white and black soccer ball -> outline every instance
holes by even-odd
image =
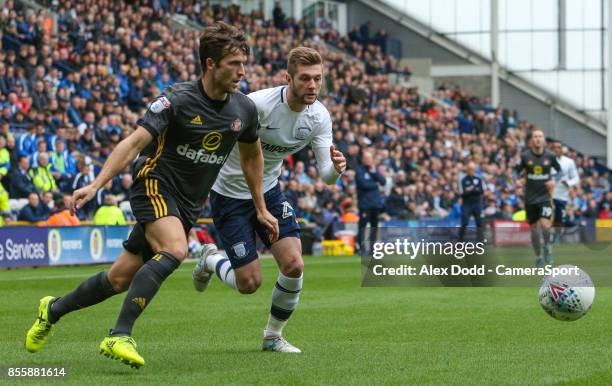
[[[595,289],[592,281],[588,274],[576,266],[570,265],[562,265],[556,268],[569,268],[568,272],[572,267],[577,269],[570,274],[553,276],[546,276],[541,283],[539,291],[539,301],[544,311],[557,320],[568,321],[573,321],[582,317],[591,309],[595,295]]]

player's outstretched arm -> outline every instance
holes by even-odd
[[[254,205],[256,209],[258,221],[264,225],[268,230],[270,234],[270,243],[275,242],[278,238],[279,233],[278,220],[267,210],[263,193],[263,180],[264,160],[259,138],[256,142],[250,143],[239,142],[240,162],[247,183],[251,192]]]
[[[153,139],[152,135],[145,129],[139,126],[135,132],[120,142],[111,154],[103,166],[99,174],[92,183],[74,192],[71,209],[72,213],[81,208],[90,200],[94,197],[97,191],[135,159],[139,152],[143,150]]]

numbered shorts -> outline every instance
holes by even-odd
[[[137,178],[130,190],[130,205],[137,222],[127,240],[123,242],[123,246],[128,252],[141,255],[145,262],[155,255],[145,235],[145,230],[146,224],[163,217],[172,216],[176,217],[181,221],[186,235],[187,235],[192,226],[192,221],[189,220],[188,212],[180,208],[173,196],[165,187],[163,183],[156,178]]]
[[[559,226],[560,227],[565,225],[566,221],[566,209],[567,201],[563,201],[555,199],[553,202],[554,202],[554,215],[553,222],[555,226]]]
[[[257,220],[255,208],[251,199],[235,199],[211,191],[210,200],[214,224],[233,268],[237,268],[245,265],[258,258],[256,247],[256,233],[269,249],[270,245],[268,230],[261,224]],[[299,226],[294,211],[277,184],[276,186],[264,194],[266,205],[269,212],[277,218],[279,226],[279,239],[287,237],[299,237]]]
[[[552,219],[553,215],[553,207],[552,202],[542,202],[544,203],[532,204],[526,204],[526,214],[527,220],[529,224],[533,224],[543,218],[548,220]]]

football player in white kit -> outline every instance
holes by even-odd
[[[551,148],[556,157],[562,169],[554,176],[555,182],[555,186],[553,199],[555,211],[553,219],[553,224],[555,232],[551,233],[552,241],[561,239],[563,228],[566,223],[566,206],[569,199],[569,189],[580,184],[580,179],[575,162],[570,158],[564,155],[561,143],[558,141],[553,141]]]
[[[255,232],[267,245],[277,262],[280,271],[272,295],[272,302],[268,323],[265,329],[262,350],[269,351],[298,353],[302,352],[283,338],[282,331],[298,302],[303,280],[303,264],[299,234],[300,228],[293,209],[282,193],[278,181],[283,161],[289,155],[296,153],[305,146],[310,145],[315,155],[319,175],[326,184],[334,184],[346,168],[345,156],[332,145],[332,122],[328,110],[317,99],[323,80],[323,65],[321,56],[316,50],[299,46],[288,53],[287,85],[258,91],[248,95],[256,104],[259,116],[260,129],[259,134],[265,159],[263,186],[264,196],[268,210],[279,220],[279,239],[270,245],[267,229],[258,223],[256,211],[240,165],[239,152],[231,152],[211,191],[210,198],[214,223],[227,254],[227,258],[220,254],[214,244],[206,244],[202,249],[198,263],[193,271],[193,280],[196,290],[205,291],[214,273],[227,285],[243,294],[255,293],[261,283],[261,270],[256,249]]]

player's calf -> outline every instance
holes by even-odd
[[[130,336],[135,322],[140,315],[151,302],[164,281],[179,267],[180,261],[173,255],[165,251],[161,251],[156,254],[136,272],[123,304],[119,317],[115,326],[112,330],[111,336],[121,336],[125,335]]]
[[[546,222],[542,221],[542,230],[544,243],[543,248],[543,253],[546,264],[553,264],[552,250],[552,246],[553,242],[551,235],[551,226],[550,222]]]
[[[129,275],[113,274],[113,272],[109,270],[108,275],[108,281],[116,294],[124,292],[128,289],[133,278],[133,274]]]

